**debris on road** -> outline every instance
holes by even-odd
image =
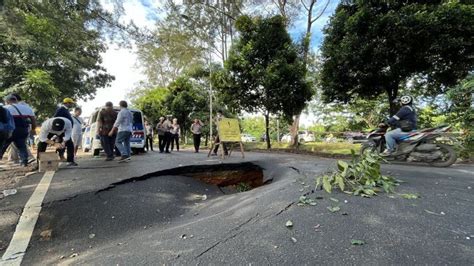
[[[312,199],[306,196],[300,196],[299,201],[297,205],[300,206],[301,206],[309,205],[314,206],[318,204]]]
[[[5,189],[7,190],[3,190],[3,193],[4,197],[11,196],[9,195],[14,195],[18,192],[17,191],[16,189]]]
[[[354,245],[364,245],[365,243],[365,241],[361,240],[353,239],[352,241],[351,239],[351,244]]]
[[[407,199],[415,199],[420,198],[420,196],[416,194],[408,193],[404,193],[406,194],[399,194],[402,198]]]
[[[51,240],[52,232],[52,231],[50,228],[49,230],[45,230],[40,233],[40,238],[41,236],[40,240],[43,241],[47,241]]]
[[[338,206],[333,206],[335,207],[328,206],[327,208],[329,211],[335,213],[333,212],[337,212],[340,211],[340,207]]]
[[[76,253],[71,254],[69,257],[72,258],[76,257],[80,254]]]
[[[293,227],[293,222],[290,220],[288,220],[285,225],[285,226],[289,228]]]
[[[207,195],[205,194],[203,195],[196,195],[195,197],[196,199],[200,199],[204,201],[205,200],[207,200]]]
[[[291,239],[293,243],[297,243],[297,239],[293,237],[291,237]]]
[[[436,215],[439,216],[443,216],[446,214],[443,212],[438,213],[425,209],[424,211],[430,214]]]
[[[92,233],[93,234],[89,234],[89,239],[91,239],[95,238],[96,235]]]
[[[339,202],[339,200],[335,198],[331,197],[330,196],[330,200],[335,202]]]

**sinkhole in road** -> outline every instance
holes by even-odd
[[[117,182],[106,188],[97,192],[98,193],[105,190],[108,190],[118,185],[139,181],[143,181],[152,178],[160,176],[182,176],[194,178],[208,184],[215,185],[219,187],[230,187],[235,188],[239,191],[246,191],[270,183],[272,179],[265,179],[263,170],[260,166],[247,162],[242,163],[226,164],[198,165],[192,165],[158,171],[146,174],[145,175],[128,179]]]

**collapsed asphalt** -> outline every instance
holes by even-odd
[[[221,164],[216,158],[209,159],[203,154],[181,152],[166,156],[154,153],[135,157],[129,164],[106,163],[93,159],[82,161],[79,169],[60,169],[54,177],[24,261],[24,265],[65,263],[114,265],[121,264],[357,264],[447,264],[465,265],[474,263],[474,192],[473,166],[457,166],[447,169],[393,165],[384,166],[384,170],[405,181],[397,189],[397,193],[418,193],[422,198],[410,200],[402,198],[399,194],[382,194],[370,199],[352,196],[339,192],[328,194],[322,191],[314,191],[314,177],[322,173],[334,164],[333,160],[301,155],[248,153],[245,160],[263,168],[265,176],[271,183],[246,192],[228,194],[216,187],[189,177],[165,174],[138,179],[152,172],[194,165]],[[0,214],[8,213],[8,219],[0,219],[1,238],[4,244],[10,238],[20,211],[41,175],[36,175],[25,181],[18,194],[0,201]],[[316,200],[317,206],[297,206],[298,199],[303,193]],[[366,243],[361,246],[351,245],[351,240],[362,240]],[[332,213],[326,207],[339,206],[341,211]],[[233,156],[227,163],[240,163],[241,159]],[[42,237],[40,233],[51,230],[51,237]],[[290,229],[284,225],[290,219],[294,227]]]

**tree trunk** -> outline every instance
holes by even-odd
[[[398,105],[395,101],[398,95],[398,84],[394,85],[392,85],[387,87],[386,90],[389,102],[390,110],[390,116],[391,116],[395,115],[398,110]]]
[[[298,135],[299,127],[300,115],[296,115],[294,118],[291,128],[291,142],[290,142],[292,147],[297,148],[299,144]]]
[[[267,113],[266,112],[264,116],[265,118],[265,133],[266,137],[267,149],[270,149],[271,147],[270,137],[269,132],[269,114]]]

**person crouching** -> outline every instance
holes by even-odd
[[[61,117],[55,117],[47,120],[42,123],[41,129],[39,137],[38,150],[38,154],[37,158],[40,158],[40,153],[46,151],[48,145],[55,145],[55,147],[60,149],[67,148],[67,166],[75,166],[79,165],[74,161],[74,145],[71,138],[72,130],[72,125],[69,119]]]

